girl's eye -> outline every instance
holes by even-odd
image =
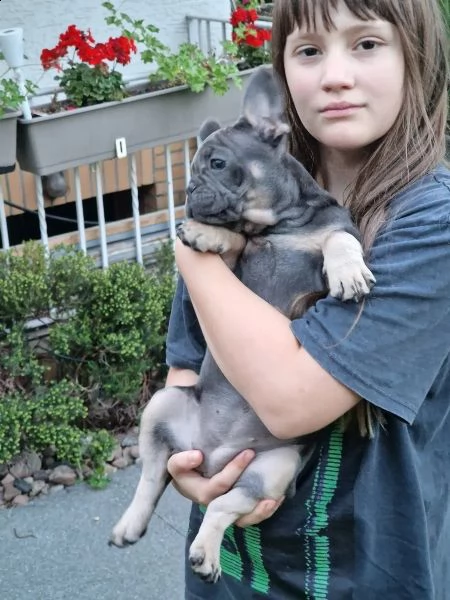
[[[363,49],[364,50],[372,50],[377,47],[378,47],[379,43],[374,40],[371,40],[367,39],[369,40],[364,40],[358,43],[357,47],[359,47]]]
[[[300,56],[308,58],[316,56],[318,53],[318,49],[313,47],[306,47],[298,50],[297,53]]]

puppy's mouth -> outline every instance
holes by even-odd
[[[190,186],[187,191],[186,212],[187,216],[200,222],[219,225],[222,224],[234,224],[241,220],[243,203],[242,199],[228,191],[224,192],[222,190],[219,192],[213,191],[200,187]]]

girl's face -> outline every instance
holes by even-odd
[[[325,147],[345,151],[361,149],[385,135],[395,121],[403,103],[404,57],[400,39],[396,27],[388,22],[379,19],[364,21],[354,16],[341,0],[332,16],[334,27],[329,32],[325,29],[319,13],[316,20],[317,30],[295,29],[287,38],[284,54],[284,63],[287,83],[299,117],[307,131]]]

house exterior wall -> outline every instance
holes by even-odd
[[[104,20],[108,13],[102,6],[102,0],[1,0],[0,5],[0,30],[12,27],[22,27],[24,32],[24,45],[27,58],[24,70],[25,77],[39,84],[40,88],[48,88],[54,85],[53,77],[55,73],[46,73],[43,77],[39,62],[40,51],[44,48],[50,48],[56,45],[59,34],[63,32],[69,24],[76,24],[81,30],[90,28],[96,41],[105,41],[110,36],[118,35],[118,30],[106,24]],[[152,23],[160,29],[158,39],[175,50],[180,43],[187,41],[186,15],[229,19],[230,11],[230,0],[112,0],[114,5],[133,18],[143,19],[146,24]],[[122,69],[125,77],[134,77],[149,72],[152,67],[143,64],[135,57],[130,65]],[[219,46],[220,34],[220,27],[212,28],[213,46]],[[3,72],[3,64],[0,62],[0,76]]]

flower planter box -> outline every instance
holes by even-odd
[[[19,119],[18,128],[17,156],[21,169],[43,176],[77,166],[117,157],[116,140],[125,137],[127,153],[132,153],[142,149],[183,140],[196,135],[203,121],[208,117],[215,117],[225,125],[233,122],[239,115],[243,90],[230,81],[230,89],[222,96],[217,96],[209,87],[200,93],[194,93],[185,86],[131,96],[120,102],[113,102],[27,119]],[[252,71],[241,73],[243,86]]]
[[[5,174],[14,171],[15,168],[16,156],[17,119],[21,112],[6,112],[0,119],[0,174]]]

